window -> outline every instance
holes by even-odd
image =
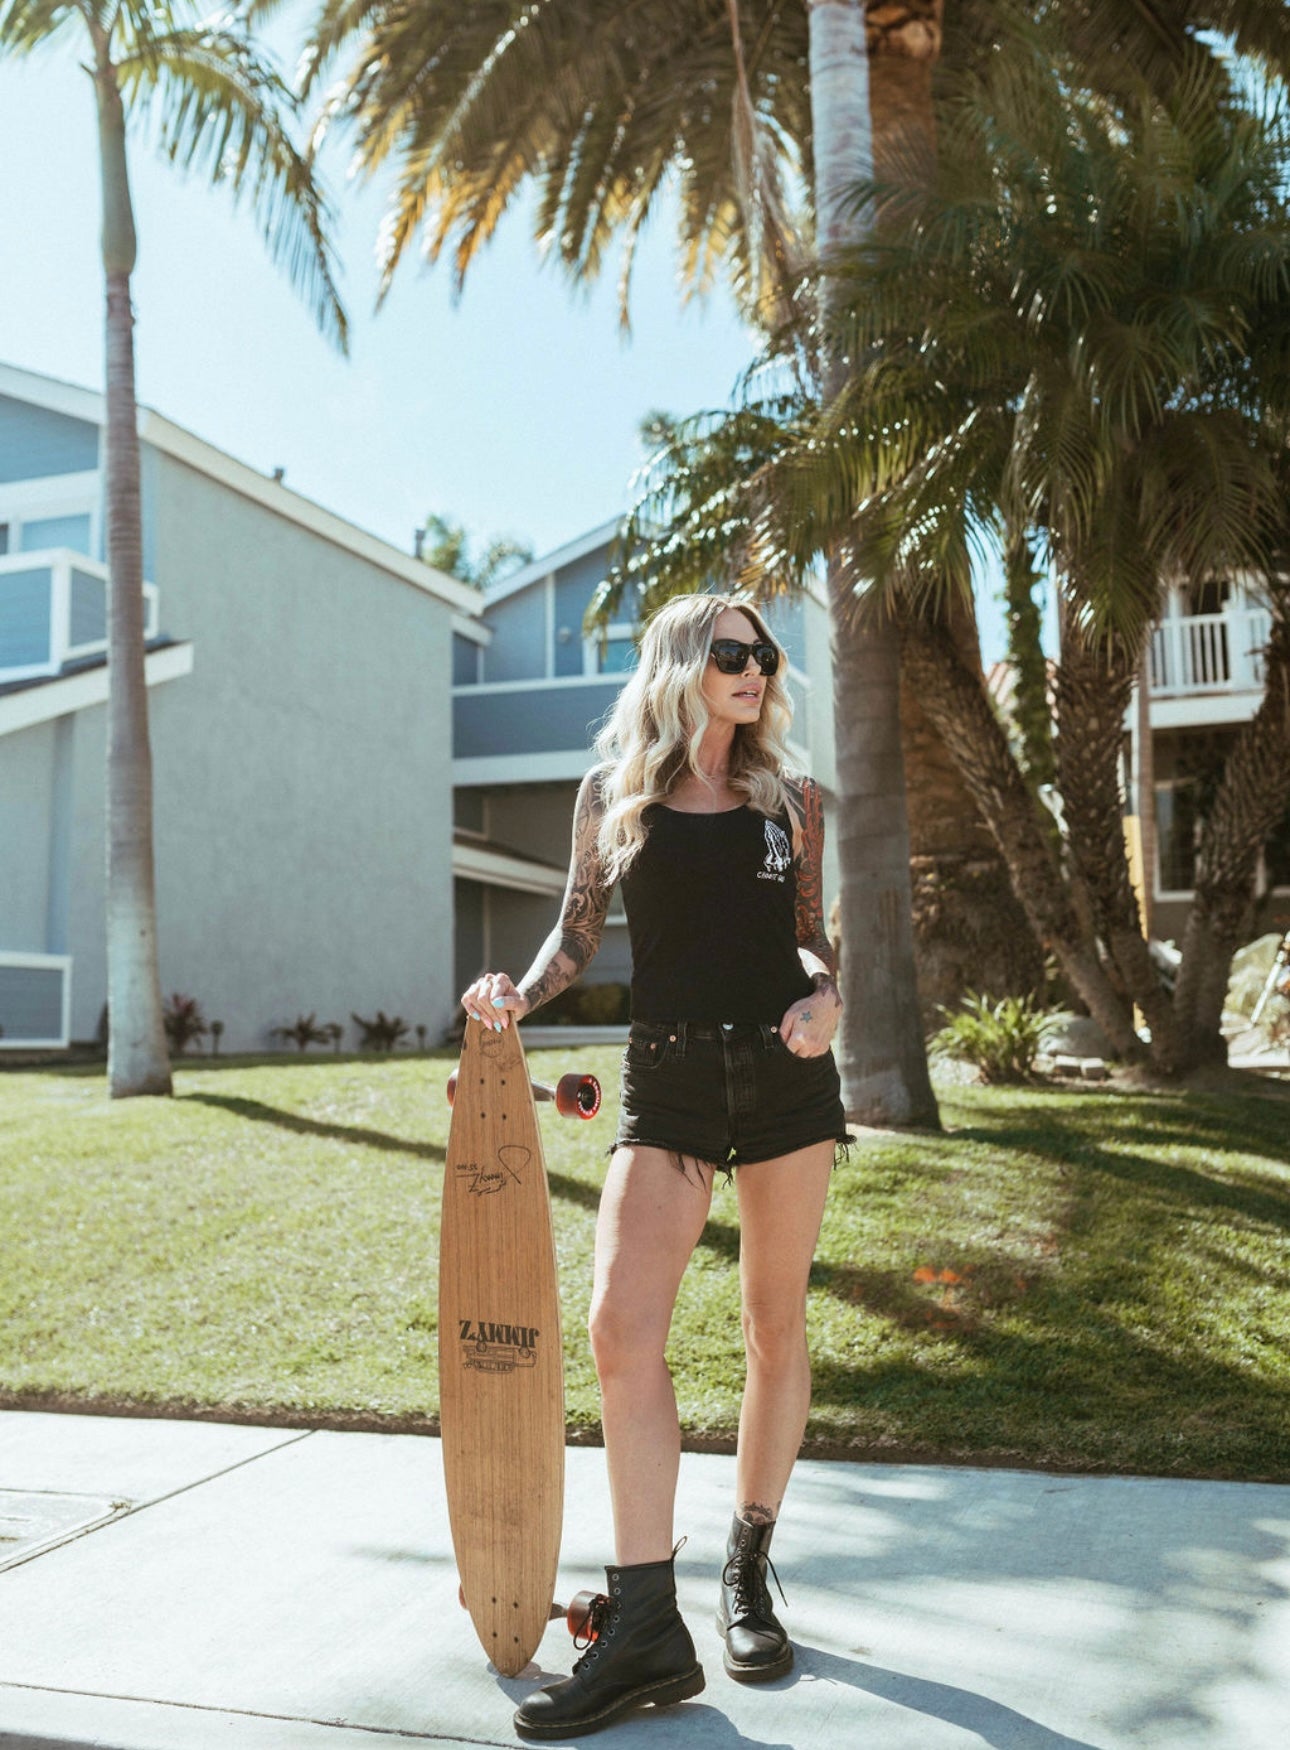
[[[633,638],[630,633],[623,634],[611,632],[607,641],[603,646],[597,645],[599,673],[627,673],[634,669],[637,663],[638,652]]]

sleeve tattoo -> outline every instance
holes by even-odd
[[[587,776],[580,789],[575,810],[572,858],[559,922],[547,938],[518,988],[528,1001],[530,1012],[569,986],[591,962],[599,946],[612,888],[604,879],[597,841],[600,822],[600,810],[594,775]]]
[[[796,936],[800,954],[818,992],[827,992],[840,1002],[835,979],[835,960],[824,919],[823,877],[824,824],[822,799],[819,787],[812,779],[804,777],[787,785],[789,805],[797,827],[797,850],[795,860],[796,890]]]

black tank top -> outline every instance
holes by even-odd
[[[772,821],[746,805],[716,814],[690,814],[653,804],[642,816],[647,829],[645,842],[621,883],[632,949],[632,1017],[645,1022],[779,1022],[787,1008],[814,988],[797,954],[795,910],[796,886],[788,818]]]

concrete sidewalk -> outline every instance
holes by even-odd
[[[799,1659],[792,1675],[766,1687],[739,1686],[724,1678],[712,1612],[733,1487],[732,1459],[686,1455],[677,1523],[690,1539],[677,1562],[681,1600],[709,1678],[704,1695],[667,1712],[642,1711],[597,1740],[626,1746],[870,1750],[1281,1750],[1290,1740],[1290,1487],[803,1462],[796,1473],[774,1548]],[[95,1745],[116,1750],[354,1750],[382,1745],[514,1745],[511,1709],[538,1676],[508,1681],[490,1671],[456,1595],[437,1444],[425,1438],[268,1430],[210,1424],[0,1413],[0,1750]],[[561,1596],[598,1581],[610,1518],[602,1452],[571,1449]],[[567,1672],[572,1644],[558,1622],[540,1647],[541,1675]]]

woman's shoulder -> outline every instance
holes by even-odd
[[[814,779],[804,772],[786,771],[781,774],[780,780],[786,804],[790,812],[801,818],[810,811],[819,795],[819,788]]]

